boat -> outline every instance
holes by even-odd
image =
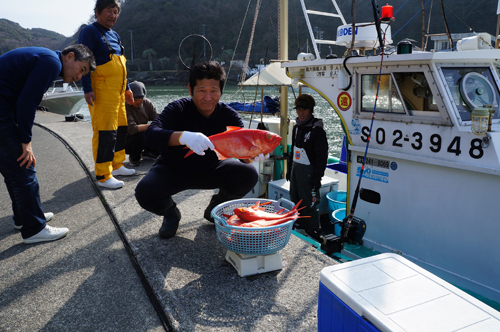
[[[280,112],[279,105],[279,100],[277,97],[273,97],[265,95],[262,102],[260,101],[248,103],[233,102],[226,104],[236,110],[239,113],[263,113],[269,115],[273,115]]]
[[[54,113],[64,115],[69,115],[78,111],[75,106],[84,99],[84,93],[82,89],[77,86],[75,82],[71,85],[60,80],[55,80],[52,85],[43,96],[43,98],[39,106],[40,109]]]
[[[331,106],[340,119],[345,136],[346,153],[346,173],[340,172],[328,176],[344,177],[347,184],[347,212],[367,223],[362,246],[380,253],[397,253],[439,277],[485,301],[500,302],[500,257],[498,253],[497,236],[500,232],[500,213],[497,206],[500,192],[500,50],[494,48],[488,34],[473,35],[458,42],[457,51],[431,52],[418,50],[408,40],[393,47],[390,38],[380,38],[378,31],[390,36],[391,17],[384,22],[352,25],[343,23],[337,27],[337,41],[316,41],[310,28],[316,54],[299,55],[296,61],[283,60],[281,65],[289,77],[319,93]],[[345,58],[322,58],[317,51],[316,42],[342,45],[354,52]],[[362,199],[362,191],[378,196],[378,200]],[[307,12],[301,0],[306,20],[311,12]],[[286,112],[282,108],[281,117],[287,117]],[[357,254],[350,252],[349,256],[360,258]]]

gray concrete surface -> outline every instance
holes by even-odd
[[[283,269],[247,277],[240,277],[235,269],[225,259],[226,250],[218,241],[214,225],[203,219],[203,212],[214,191],[200,190],[186,191],[173,197],[183,215],[176,238],[164,240],[157,237],[162,218],[140,208],[134,197],[135,186],[152,165],[152,161],[143,161],[135,176],[120,178],[126,183],[122,189],[114,190],[101,189],[102,201],[96,193],[91,145],[92,128],[87,122],[64,122],[64,116],[39,112],[36,117],[33,142],[44,210],[56,213],[51,225],[69,227],[68,237],[55,242],[31,245],[23,244],[19,233],[13,228],[9,198],[4,184],[0,185],[0,319],[0,330],[19,331],[45,330],[52,331],[164,331],[162,323],[132,262],[137,262],[174,331],[317,331],[318,286],[321,268],[337,263],[294,235],[282,252]],[[58,135],[76,152],[75,156],[49,130]],[[127,255],[128,244],[133,254],[132,261]],[[120,231],[125,235],[125,246],[119,238]],[[120,230],[115,229],[112,219],[117,221]],[[88,169],[91,179],[87,176],[81,164]],[[110,208],[111,216],[106,213],[106,205]]]

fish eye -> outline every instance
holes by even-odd
[[[266,136],[266,140],[271,140],[272,138],[272,134],[271,133],[267,133]]]

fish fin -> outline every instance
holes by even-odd
[[[241,127],[233,126],[227,126],[226,129],[226,131],[230,131],[239,130],[243,129]]]
[[[219,160],[224,160],[228,158],[224,156],[219,152],[219,151],[215,149],[214,151],[216,154]]]
[[[189,150],[191,151],[188,151],[184,157],[185,158],[186,158],[195,152],[193,150]],[[185,147],[186,150],[188,147]]]

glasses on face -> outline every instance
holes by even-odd
[[[135,97],[134,100],[137,101],[142,101],[145,99],[142,97],[138,98],[140,97]]]

